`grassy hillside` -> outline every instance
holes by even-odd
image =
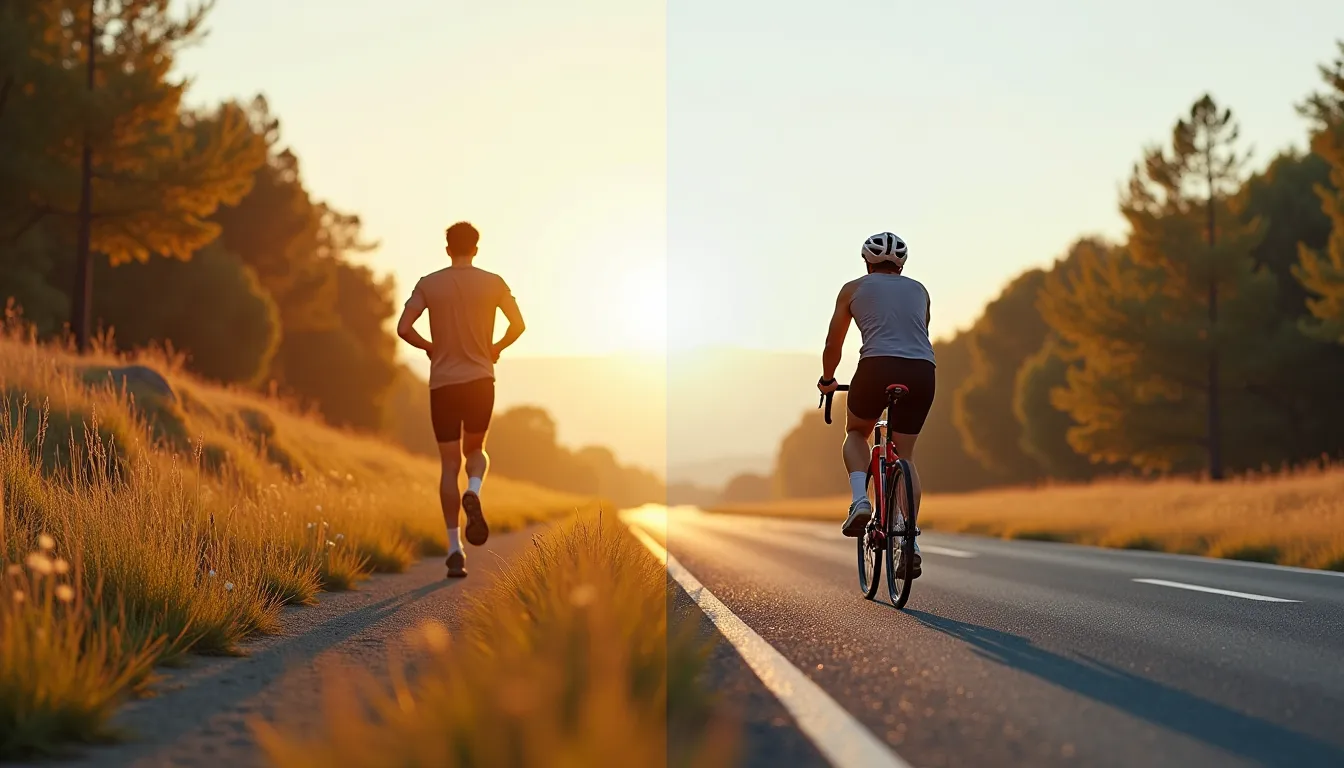
[[[0,554],[6,563],[0,586],[0,759],[52,751],[60,742],[105,738],[107,718],[118,702],[146,685],[153,666],[188,652],[229,653],[248,635],[273,629],[283,604],[310,602],[320,589],[348,589],[373,571],[398,571],[422,555],[441,553],[446,545],[438,506],[436,465],[381,442],[334,430],[270,400],[211,386],[187,375],[160,354],[127,361],[104,354],[81,358],[10,335],[0,340]],[[496,531],[592,505],[591,501],[502,480],[488,482],[483,496]],[[173,392],[163,395],[150,383],[108,374],[129,361],[145,364],[167,377]]]
[[[1109,482],[1038,489],[1009,489],[926,496],[921,511],[920,529],[1193,554],[1344,571],[1344,465],[1214,484],[1176,479],[1153,482]],[[838,527],[848,506],[848,498],[778,500],[769,503],[721,507],[713,511],[800,517],[834,521]]]

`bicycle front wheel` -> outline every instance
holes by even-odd
[[[873,515],[865,529],[856,539],[860,591],[866,599],[873,599],[879,587],[884,547],[878,545],[886,538],[879,533],[877,526],[879,506],[879,501],[882,495],[881,478],[873,475],[870,470],[867,477],[868,495]]]

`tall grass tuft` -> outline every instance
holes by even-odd
[[[368,676],[329,678],[326,694],[327,728],[317,739],[258,722],[253,725],[274,766],[302,768],[339,764],[347,766],[714,766],[731,764],[736,744],[730,720],[719,714],[701,676],[708,646],[694,635],[690,621],[669,621],[666,570],[617,522],[589,518],[536,537],[534,548],[470,604],[460,631],[453,635],[440,623],[423,624],[410,639],[414,665],[394,664],[392,690],[380,687]]]
[[[122,632],[119,613],[105,606],[95,610],[95,591],[86,588],[78,558],[72,565],[48,534],[9,535],[0,527],[0,552],[29,549],[22,563],[10,562],[0,576],[0,761],[58,754],[61,743],[103,741],[115,735],[106,726],[113,709],[146,682],[163,639],[140,644],[132,641]]]

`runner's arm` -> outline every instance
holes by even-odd
[[[499,341],[494,344],[494,357],[496,361],[502,351],[513,344],[522,334],[526,328],[521,312],[513,295],[506,287],[499,305],[509,323],[504,335]]]
[[[397,326],[398,336],[409,344],[428,353],[432,353],[433,346],[431,342],[423,337],[413,325],[425,310],[425,304],[418,285],[407,301]]]
[[[845,285],[840,291],[830,323],[822,356],[823,380],[833,380],[834,376],[842,357],[843,344],[852,319],[850,304],[852,297],[852,283]]]

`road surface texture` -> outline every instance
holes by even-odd
[[[750,766],[793,764],[825,764],[812,745],[819,730],[842,746],[872,735],[893,766],[1344,766],[1344,575],[1152,553],[925,533],[920,537],[925,569],[904,612],[858,594],[854,542],[839,535],[839,522],[825,524],[672,510],[665,527],[627,518],[669,549],[703,608],[708,597],[765,641],[758,646],[808,677],[782,689],[820,688],[806,706],[825,704],[851,723],[847,732],[833,716],[804,739],[784,736],[777,703],[766,721],[747,724],[759,734],[775,727],[779,738],[751,740]],[[765,698],[721,650],[717,659],[743,702]],[[888,599],[884,577],[878,600]]]
[[[130,741],[113,747],[89,749],[81,760],[48,763],[63,768],[88,768],[180,766],[259,766],[265,764],[248,723],[252,717],[309,730],[322,724],[322,679],[345,668],[361,668],[385,679],[389,649],[405,647],[404,634],[429,618],[445,622],[450,629],[457,627],[467,593],[486,586],[495,572],[531,542],[532,530],[493,535],[483,548],[468,547],[467,579],[446,580],[442,559],[423,560],[401,574],[373,576],[356,591],[320,594],[318,605],[285,609],[280,633],[244,644],[245,656],[226,658],[193,657],[184,669],[166,671],[166,679],[155,687],[158,696],[131,703],[119,714],[118,723],[135,734]]]

